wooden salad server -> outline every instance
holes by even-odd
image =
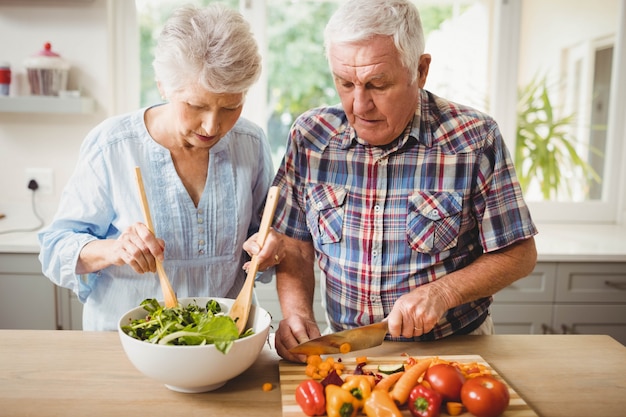
[[[258,269],[258,260],[255,254],[251,260],[244,285],[238,295],[229,311],[229,315],[235,322],[240,334],[244,331],[248,320],[252,300],[254,283]],[[262,248],[270,229],[278,200],[279,188],[275,186],[271,186],[268,192],[264,209],[257,237],[257,242],[260,248]]]
[[[172,308],[178,306],[178,300],[164,269],[161,261],[156,260],[156,264],[157,272],[162,290],[164,298],[165,307]],[[154,230],[152,220],[148,203],[142,178],[140,167],[135,168],[136,179],[139,190],[141,202],[146,224],[150,231],[154,234]]]

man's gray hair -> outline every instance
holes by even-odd
[[[153,65],[156,78],[166,96],[196,83],[214,93],[246,93],[259,78],[261,71],[261,55],[248,23],[239,12],[228,8],[220,4],[213,4],[206,7],[185,6],[176,10],[166,23],[159,37],[155,51]]]
[[[342,3],[339,8],[333,15],[325,28],[324,39],[327,58],[329,53],[330,45],[347,44],[366,41],[378,35],[391,36],[398,51],[399,51],[402,64],[410,71],[411,80],[415,80],[418,74],[418,64],[420,56],[424,53],[425,45],[423,30],[419,13],[415,5],[408,0],[349,0]]]

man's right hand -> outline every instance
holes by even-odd
[[[289,361],[302,363],[306,361],[306,355],[298,355],[290,353],[289,350],[299,344],[321,336],[320,330],[315,320],[308,319],[297,315],[292,315],[291,317],[281,320],[279,327],[275,335],[275,347],[279,355],[284,359]]]

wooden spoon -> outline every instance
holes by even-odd
[[[229,312],[229,316],[235,321],[240,334],[244,331],[247,323],[252,300],[254,283],[258,269],[258,260],[255,254],[251,260],[244,285],[234,302]],[[269,189],[257,237],[257,244],[262,248],[271,226],[278,199],[279,187],[273,186]]]
[[[156,260],[157,271],[164,298],[165,306],[169,308],[178,307],[178,300],[164,269],[161,261]],[[136,179],[140,194],[142,206],[146,224],[151,232],[154,233],[154,230],[149,207],[145,191],[140,168],[138,165],[135,169]]]

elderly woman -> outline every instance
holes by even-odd
[[[179,297],[194,296],[236,297],[245,279],[244,265],[248,259],[242,248],[244,241],[258,229],[261,212],[273,174],[269,145],[261,128],[240,117],[247,92],[260,75],[261,61],[257,46],[247,23],[239,13],[217,4],[205,8],[185,7],[175,12],[165,25],[158,41],[153,64],[159,90],[167,102],[106,120],[90,132],[81,147],[78,164],[63,193],[57,213],[52,223],[39,234],[43,272],[53,283],[73,290],[83,304],[83,330],[114,330],[120,316],[146,298],[163,298],[155,271],[157,258],[162,261],[173,288]],[[140,166],[154,225],[154,234],[145,226],[135,174],[135,166]],[[279,245],[272,244],[272,254],[263,255],[260,268],[265,269],[275,262]]]

